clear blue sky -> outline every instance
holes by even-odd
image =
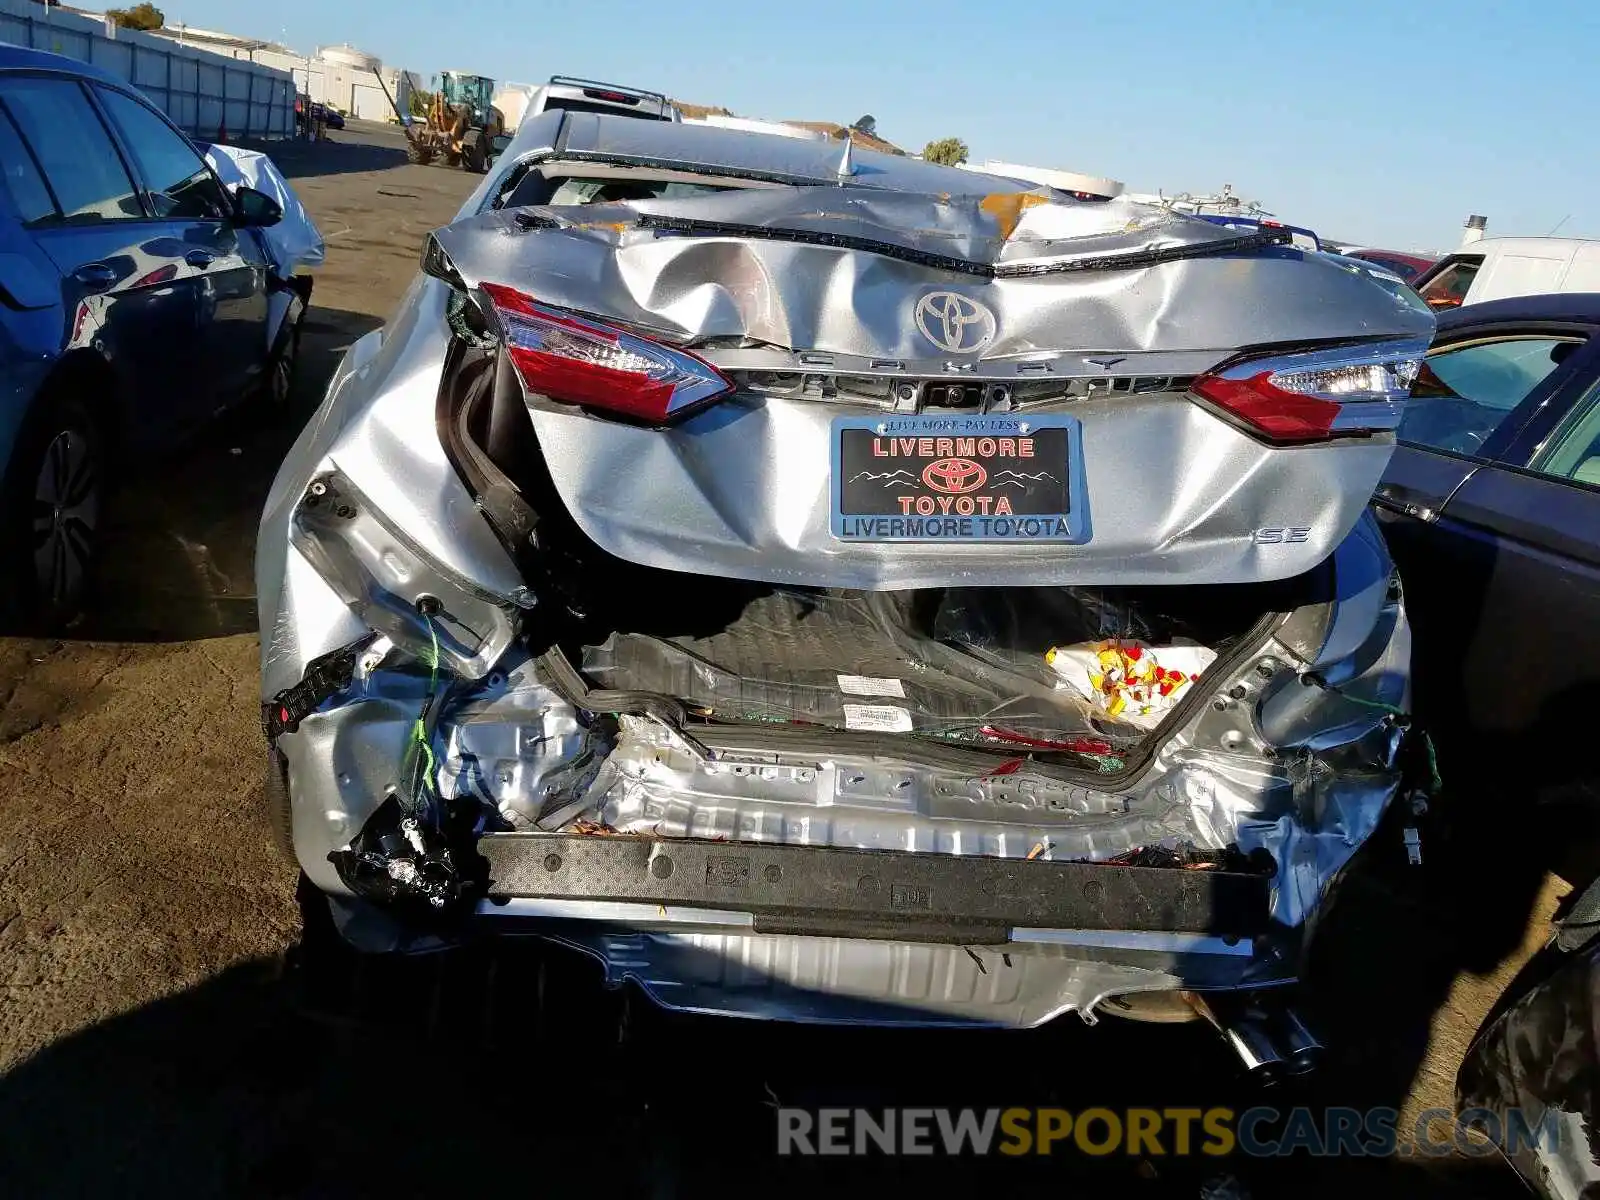
[[[1590,124],[1600,104],[1600,5],[1572,0],[1454,0],[1230,0],[1224,3],[1170,3],[1165,0],[896,0],[749,0],[736,6],[700,0],[464,0],[458,3],[363,0],[158,0],[169,21],[277,39],[301,50],[345,41],[425,76],[447,66],[528,83],[557,71],[640,85],[751,116],[849,121],[871,112],[883,136],[914,151],[936,136],[959,135],[977,159],[998,158],[1114,176],[1137,190],[1213,192],[1226,182],[1283,217],[1327,234],[1397,248],[1454,246],[1469,212],[1488,214],[1491,234],[1545,234],[1600,236],[1600,165]]]

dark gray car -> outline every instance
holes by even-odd
[[[1446,772],[1469,777],[1480,795],[1569,818],[1564,847],[1576,856],[1594,839],[1569,836],[1594,826],[1599,779],[1590,758],[1572,750],[1592,738],[1600,711],[1600,406],[1600,295],[1524,297],[1469,306],[1444,314],[1399,431],[1399,445],[1376,494],[1378,515],[1405,581],[1415,627],[1417,707],[1439,740]]]

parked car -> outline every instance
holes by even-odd
[[[495,105],[506,117],[507,131],[492,139],[487,161],[489,168],[506,151],[521,124],[548,111],[589,113],[668,122],[682,122],[682,115],[664,95],[655,92],[561,75],[552,75],[547,83],[534,87],[519,84],[505,85],[495,98]]]
[[[423,949],[471,931],[558,937],[670,1006],[751,1016],[893,1024],[1038,1024],[1066,1011],[1195,1015],[1179,992],[1196,991],[1254,1067],[1303,1063],[1316,1048],[1272,985],[1294,980],[1309,919],[1403,783],[1395,718],[1409,702],[1404,599],[1367,506],[1434,321],[1415,294],[1322,256],[1289,250],[1284,230],[1237,231],[1129,201],[1040,203],[1024,184],[924,162],[737,130],[550,111],[530,121],[455,222],[427,239],[423,276],[389,326],[354,343],[267,498],[257,556],[269,810],[317,898],[359,950]]]
[[[1512,297],[1600,291],[1600,240],[1542,237],[1485,238],[1445,257],[1413,282],[1431,308],[1440,310]]]
[[[292,351],[292,343],[268,344],[268,259],[257,232],[282,217],[275,200],[245,187],[230,195],[191,143],[131,85],[93,66],[55,55],[0,45],[0,426],[0,556],[7,607],[28,624],[57,625],[77,612],[93,562],[108,474],[120,463],[175,442],[222,408],[275,379],[274,360]]]
[[[664,95],[656,92],[562,75],[552,75],[547,83],[533,90],[519,120],[526,121],[545,112],[554,110],[640,118],[658,121],[679,122],[683,117]]]
[[[297,124],[303,130],[309,125],[322,124],[325,129],[345,129],[345,115],[339,110],[318,102],[310,100],[308,95],[302,93],[297,95],[295,111]]]
[[[1437,262],[1434,258],[1396,251],[1355,247],[1349,247],[1337,251],[1345,256],[1373,263],[1389,270],[1407,283],[1413,283]]]
[[[1380,520],[1405,582],[1415,626],[1419,710],[1438,734],[1443,764],[1485,797],[1515,797],[1523,819],[1541,815],[1564,833],[1551,839],[1570,861],[1564,872],[1580,883],[1592,869],[1600,839],[1600,776],[1587,756],[1573,751],[1593,729],[1596,685],[1600,685],[1600,338],[1600,294],[1569,294],[1493,301],[1444,312],[1398,433],[1400,444],[1374,496]]]
[[[1492,1139],[1533,1192],[1546,1200],[1561,1200],[1593,1193],[1600,1181],[1600,1010],[1600,886],[1588,888],[1558,922],[1545,947],[1521,970],[1483,1023],[1462,1062],[1457,1079],[1458,1111]]]
[[[1590,1191],[1600,1175],[1593,1134],[1600,1111],[1600,1057],[1595,1040],[1596,963],[1600,961],[1600,774],[1581,749],[1595,729],[1600,663],[1600,294],[1578,293],[1502,299],[1444,310],[1397,436],[1400,442],[1375,496],[1376,512],[1401,571],[1415,634],[1416,711],[1435,737],[1453,819],[1488,828],[1475,836],[1486,846],[1538,845],[1545,854],[1538,867],[1555,869],[1580,893],[1550,940],[1495,1004],[1463,1062],[1458,1079],[1458,1109],[1486,1130],[1536,1193],[1553,1200]]]

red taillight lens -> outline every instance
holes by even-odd
[[[1219,376],[1202,376],[1191,386],[1194,393],[1218,406],[1274,441],[1284,442],[1316,440],[1330,436],[1334,421],[1342,411],[1342,405],[1336,402],[1281,391],[1272,384],[1269,372],[1263,371],[1242,379],[1230,379]]]
[[[503,343],[526,388],[549,399],[659,425],[673,422],[729,394],[734,386],[712,366],[692,354],[621,329],[548,307],[515,290],[500,285],[484,284],[482,289],[492,302],[503,332]]]
[[[1421,340],[1376,343],[1241,360],[1200,377],[1191,384],[1191,392],[1266,439],[1278,443],[1297,443],[1394,430],[1403,415],[1405,401],[1427,347]]]
[[[176,278],[178,271],[176,264],[168,263],[149,272],[135,280],[129,288],[136,288],[161,284]]]

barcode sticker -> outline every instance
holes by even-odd
[[[839,690],[846,695],[905,698],[904,688],[900,680],[895,678],[884,678],[847,675],[837,676]]]
[[[864,731],[906,733],[913,731],[912,717],[908,710],[892,706],[847,704],[843,705],[846,729]]]

